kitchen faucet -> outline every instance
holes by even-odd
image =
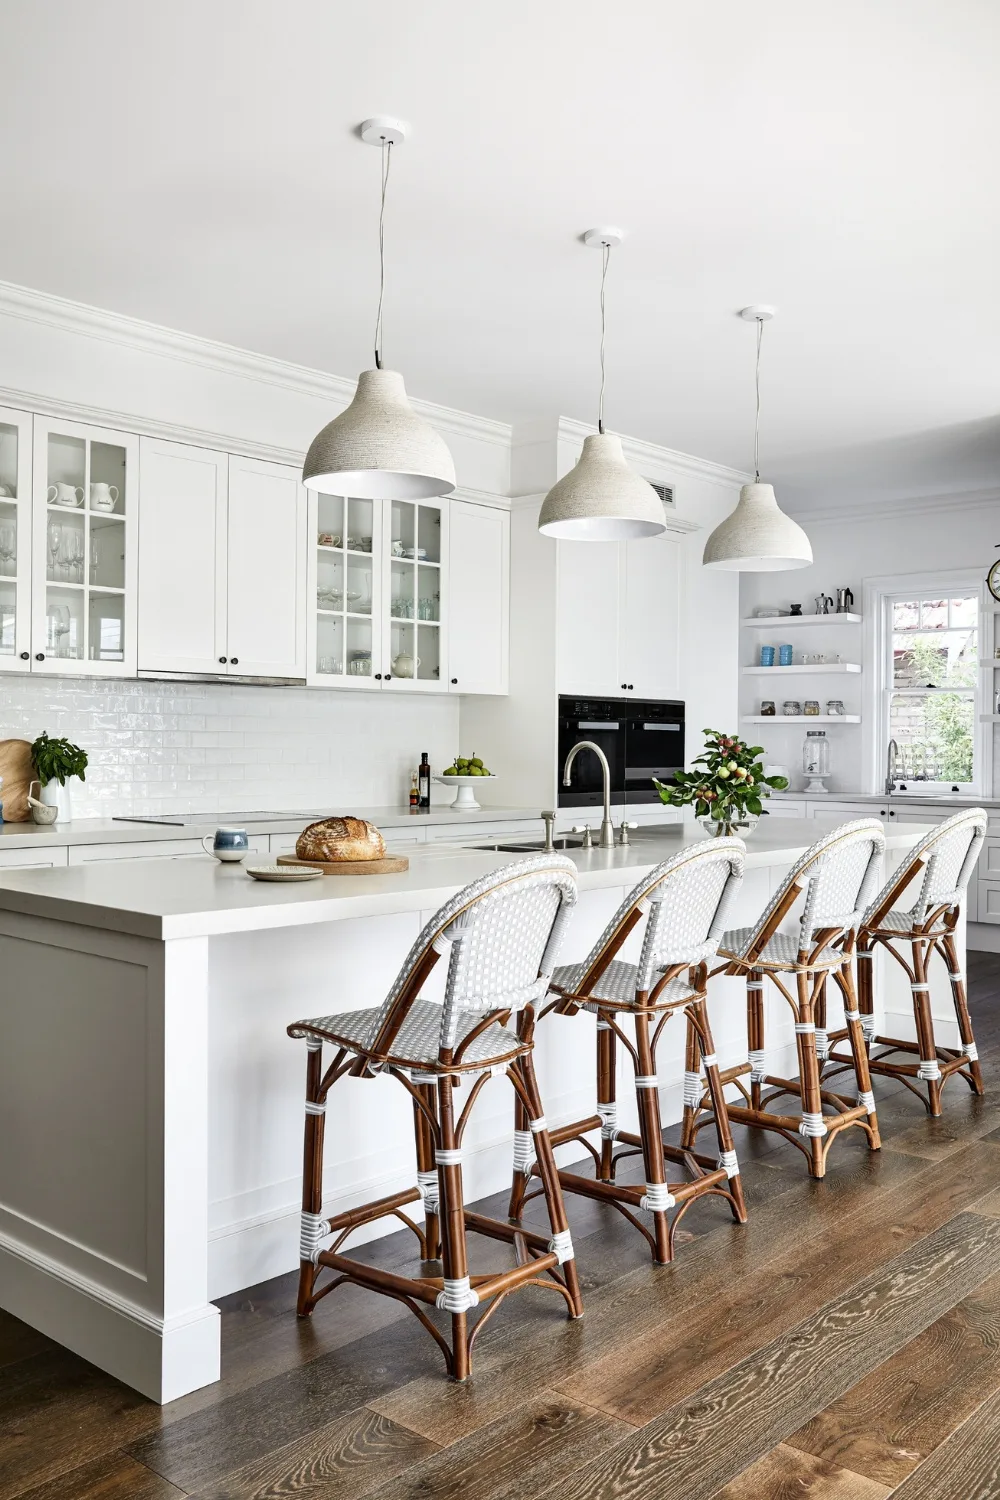
[[[899,748],[895,738],[890,738],[887,748],[886,775],[884,790],[886,795],[890,796],[894,790],[897,778],[898,768]]]
[[[593,751],[601,763],[603,776],[603,818],[599,842],[599,847],[603,849],[615,848],[614,831],[610,810],[610,767],[606,756],[600,746],[591,741],[579,741],[571,748],[564,765],[562,781],[564,786],[569,786],[571,782],[570,773],[573,762],[579,752],[586,749]]]

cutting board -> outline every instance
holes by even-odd
[[[361,861],[336,861],[304,860],[292,855],[279,855],[276,862],[280,865],[305,866],[321,869],[325,875],[375,875],[404,872],[409,868],[408,856],[387,856],[381,859]]]
[[[31,818],[27,799],[30,783],[36,776],[29,742],[21,739],[0,740],[0,772],[3,782],[0,792],[4,820],[8,822],[22,822]]]

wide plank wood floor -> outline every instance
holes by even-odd
[[[855,1131],[834,1146],[825,1182],[809,1181],[800,1154],[778,1139],[736,1132],[751,1221],[738,1229],[721,1202],[707,1200],[686,1215],[674,1266],[654,1269],[636,1232],[601,1204],[568,1200],[587,1312],[579,1323],[566,1322],[554,1299],[523,1293],[507,1300],[476,1349],[475,1376],[463,1387],[444,1380],[436,1347],[401,1305],[354,1288],[338,1289],[305,1324],[294,1317],[295,1277],[282,1277],[223,1301],[223,1379],[165,1408],[158,1408],[6,1314],[0,1313],[0,1500],[285,1500],[402,1500],[787,1500],[1000,1500],[1000,955],[969,954],[970,994],[989,1093],[976,1101],[960,1079],[947,1085],[943,1120],[932,1122],[904,1089],[881,1078],[875,1082],[884,1148],[872,1157]],[[411,1264],[412,1240],[403,1232],[359,1252],[393,1268]],[[496,1264],[503,1248],[476,1241],[474,1270]],[[502,1217],[506,1202],[500,1197],[481,1206]]]

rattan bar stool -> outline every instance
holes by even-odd
[[[472,1348],[479,1331],[509,1293],[529,1283],[557,1291],[567,1301],[570,1317],[581,1316],[582,1306],[572,1243],[532,1060],[535,1006],[546,996],[559,942],[576,897],[576,870],[570,861],[558,855],[541,855],[509,865],[468,885],[439,910],[420,934],[382,1007],[297,1022],[288,1028],[289,1035],[308,1042],[305,1148],[298,1315],[308,1317],[321,1297],[343,1282],[353,1282],[403,1301],[442,1348],[448,1373],[460,1381],[470,1373]],[[418,1185],[326,1219],[321,1211],[325,1104],[330,1088],[343,1076],[372,1079],[382,1073],[397,1078],[413,1098]],[[549,1237],[468,1211],[463,1204],[462,1141],[476,1097],[493,1072],[505,1072],[530,1123],[552,1230]],[[422,1262],[441,1260],[443,1275],[410,1277],[380,1270],[340,1253],[352,1230],[385,1216],[396,1216],[417,1235]],[[505,1272],[469,1276],[467,1230],[512,1244],[517,1264]],[[420,999],[420,991],[440,955],[449,954],[443,1005]],[[451,1336],[448,1340],[424,1309],[433,1306],[450,1314]],[[403,1206],[423,1198],[425,1213],[423,1228],[403,1212]],[[325,1072],[321,1058],[324,1042],[337,1049]],[[453,1096],[464,1082],[469,1093],[459,1113]],[[335,1276],[317,1290],[317,1277],[327,1267]],[[517,1033],[507,1026],[513,1012],[520,1014]],[[470,1328],[468,1313],[486,1308]]]
[[[859,929],[857,946],[859,1003],[866,1042],[886,1050],[869,1056],[869,1071],[898,1079],[924,1102],[932,1116],[940,1116],[942,1086],[953,1074],[960,1073],[977,1096],[985,1092],[967,1001],[966,986],[954,934],[963,900],[985,838],[989,817],[978,807],[958,814],[940,824],[913,848],[865,912]],[[874,953],[881,944],[909,976],[918,1041],[914,1042],[875,1034],[873,968]],[[947,965],[962,1049],[943,1049],[936,1045],[929,996],[929,962],[935,950]],[[899,910],[898,903],[922,870],[923,876],[913,907]],[[886,1060],[900,1052],[918,1057],[917,1063]],[[830,1062],[841,1066],[846,1059],[834,1050]],[[910,963],[895,945],[910,945]],[[844,1032],[831,1034],[833,1044],[842,1040]]]
[[[830,1147],[841,1130],[857,1125],[866,1132],[872,1151],[881,1146],[860,1016],[854,993],[852,958],[857,927],[875,889],[885,845],[882,825],[874,818],[846,823],[813,845],[796,863],[754,927],[725,932],[719,944],[719,955],[728,961],[713,972],[746,977],[749,1061],[723,1074],[724,1081],[735,1083],[746,1102],[727,1106],[730,1120],[779,1133],[799,1147],[807,1157],[811,1176],[823,1177]],[[817,1051],[816,1007],[824,1004],[826,982],[832,977],[842,993],[857,1094],[852,1101],[821,1087],[821,1069]],[[763,995],[765,977],[773,983],[793,1011],[800,1076],[793,1081],[767,1074],[764,1065],[765,1039]],[[686,1118],[684,1140],[692,1141],[713,1115],[701,1116],[701,1105]],[[799,1096],[802,1107],[800,1116],[772,1111],[769,1106],[784,1095]],[[798,934],[777,930],[802,895]],[[749,1093],[741,1080],[749,1072]],[[785,982],[794,983],[794,995]]]
[[[736,1222],[745,1222],[746,1210],[706,1004],[707,962],[714,957],[731,903],[742,881],[745,847],[739,839],[721,838],[698,843],[652,870],[627,897],[585,962],[556,969],[551,987],[556,999],[545,1009],[569,1016],[583,1009],[597,1013],[597,1114],[550,1131],[553,1145],[576,1139],[595,1157],[595,1179],[564,1169],[558,1173],[563,1190],[612,1204],[645,1235],[657,1264],[672,1260],[676,1227],[695,1199],[710,1192],[727,1197]],[[664,1025],[679,1010],[687,1019],[685,1097],[701,1098],[703,1066],[715,1111],[720,1155],[711,1157],[663,1143],[655,1055]],[[523,1101],[516,1100],[515,1166],[510,1207],[511,1219],[520,1220],[532,1172],[544,1176],[542,1161],[536,1159]],[[638,1135],[617,1128],[616,1049],[620,1040],[633,1063],[640,1130]],[[616,1183],[617,1163],[635,1154],[643,1157],[645,1187]],[[646,921],[638,966],[615,958],[626,939],[644,916]],[[689,1178],[669,1183],[666,1164],[682,1164]],[[602,1132],[599,1152],[585,1136],[598,1127]],[[627,1016],[634,1022],[634,1045],[622,1027]],[[637,1216],[641,1210],[652,1216],[650,1229]]]

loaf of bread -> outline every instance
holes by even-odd
[[[330,861],[368,861],[382,859],[385,854],[385,844],[381,834],[375,826],[362,819],[348,816],[328,818],[309,825],[297,839],[296,854],[299,859]]]

